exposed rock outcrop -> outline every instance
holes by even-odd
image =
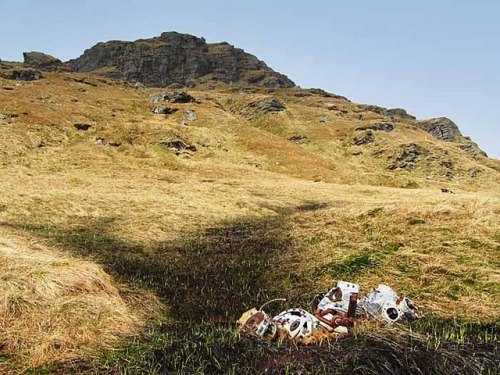
[[[154,107],[150,110],[154,113],[157,114],[170,114],[174,113],[179,110],[178,109],[165,106],[166,105],[160,105],[158,106]]]
[[[353,140],[354,145],[360,146],[361,145],[372,143],[374,142],[374,136],[372,131],[371,130],[367,130],[362,136],[355,137]]]
[[[172,103],[185,103],[196,102],[196,99],[190,95],[185,92],[174,92],[173,96],[171,97],[169,101]]]
[[[365,126],[362,126],[355,129],[357,131],[371,130],[376,131],[383,131],[390,132],[394,130],[394,125],[393,125],[389,123],[378,123],[369,125]]]
[[[100,43],[85,51],[83,55],[69,62],[72,70],[81,72],[100,71],[107,76],[132,81],[142,82],[145,86],[162,87],[174,83],[186,85],[193,79],[204,77],[225,83],[244,82],[273,88],[284,87],[295,87],[294,82],[284,75],[276,72],[254,56],[225,42],[221,43],[207,44],[205,39],[190,35],[173,32],[166,32],[155,38],[138,40],[133,42],[119,41],[111,41],[104,43]]]
[[[43,77],[40,71],[31,69],[19,69],[21,70],[14,69],[16,70],[11,70],[4,73],[1,73],[1,77],[7,79],[17,80],[24,81],[32,81],[41,79]]]
[[[392,109],[388,109],[387,111],[387,114],[388,116],[397,117],[404,119],[414,120],[417,118],[416,117],[412,115],[407,113],[407,111],[401,108],[396,108]]]
[[[271,97],[252,102],[247,106],[257,114],[261,114],[274,113],[280,112],[286,109],[285,105],[275,98]]]
[[[307,96],[307,94],[320,96],[323,97],[328,98],[332,98],[342,100],[349,102],[350,102],[350,100],[343,96],[328,92],[322,89],[318,88],[310,88],[298,92],[294,95],[299,97],[302,96]]]
[[[24,60],[24,64],[34,68],[50,71],[54,71],[63,66],[62,61],[52,56],[39,52],[24,52],[23,54]]]
[[[471,141],[467,141],[469,142],[459,145],[460,148],[465,151],[470,155],[475,158],[480,155],[486,157],[487,157],[487,154],[482,150],[481,150],[477,144]]]
[[[477,144],[471,141],[469,137],[464,137],[461,133],[457,125],[451,120],[445,117],[438,118],[434,118],[416,121],[415,126],[424,130],[431,134],[435,138],[447,142],[454,142],[461,143],[457,146],[465,151],[470,155],[475,158],[478,156],[482,156],[487,157],[487,154],[482,150],[481,150]]]
[[[373,112],[385,117],[387,116],[394,117],[402,119],[410,120],[414,120],[417,118],[412,115],[407,113],[406,109],[399,108],[387,109],[387,108],[374,105],[359,105],[359,108],[364,111],[368,111]]]
[[[417,160],[422,153],[422,148],[418,145],[414,143],[410,143],[402,145],[402,151],[396,157],[393,163],[392,163],[386,168],[390,170],[401,169],[405,169],[409,171],[415,169]]]
[[[387,108],[382,107],[374,105],[360,105],[359,108],[365,111],[368,111],[376,113],[382,116],[387,116]]]
[[[448,142],[459,141],[462,136],[458,127],[453,121],[445,117],[441,117],[439,118],[435,118],[423,120],[416,121],[415,126],[424,130],[428,132],[435,138]]]

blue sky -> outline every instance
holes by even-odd
[[[500,157],[500,0],[373,1],[301,0],[204,1],[130,0],[0,0],[0,59],[22,61],[22,52],[32,50],[43,51],[65,60],[76,57],[95,43],[112,39],[131,40],[155,36],[164,31],[178,31],[205,37],[208,42],[227,41],[257,56],[273,68],[286,74],[302,87],[319,87],[348,97],[353,101],[392,107],[402,107],[420,118],[447,116],[456,122],[464,134],[471,136],[491,157]]]

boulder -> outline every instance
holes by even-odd
[[[159,105],[161,106],[153,107],[151,111],[156,114],[171,114],[177,111],[178,111],[178,109],[165,106],[166,105]]]
[[[190,109],[186,109],[183,114],[183,118],[188,121],[195,121],[197,118],[196,112],[195,111]]]
[[[170,98],[170,96],[168,92],[164,91],[165,92],[160,92],[152,94],[151,94],[149,99],[150,103],[155,104],[156,104],[163,101],[168,101]]]
[[[75,129],[81,131],[85,131],[89,130],[92,126],[92,125],[85,123],[75,123],[74,125]]]
[[[39,80],[43,77],[40,71],[31,69],[23,69],[21,70],[13,70],[2,73],[1,76],[2,77],[6,79],[18,80],[23,81],[30,81]]]
[[[353,140],[354,145],[360,146],[361,145],[369,144],[374,142],[374,136],[372,131],[368,130],[364,135],[356,137]]]
[[[286,110],[286,106],[277,99],[273,97],[263,99],[250,103],[248,106],[249,108],[254,110],[255,113],[260,114],[276,113]]]
[[[467,173],[469,177],[474,178],[478,176],[482,171],[481,169],[475,168],[470,168]]]
[[[39,52],[24,52],[23,54],[24,60],[24,64],[31,67],[43,70],[52,71],[56,70],[64,65],[63,64],[62,61],[52,56]]]
[[[196,102],[196,99],[190,95],[185,92],[174,92],[173,96],[168,100],[172,103],[185,103]]]

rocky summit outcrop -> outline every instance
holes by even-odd
[[[462,135],[457,125],[451,120],[445,117],[436,118],[415,121],[415,126],[424,130],[430,133],[434,137],[438,139],[443,141],[450,142],[458,141],[462,136]]]
[[[43,70],[52,71],[56,70],[64,65],[63,64],[62,61],[52,56],[39,52],[24,52],[23,54],[24,60],[24,64],[31,67]]]
[[[98,44],[87,50],[78,58],[68,62],[72,70],[80,72],[99,71],[108,77],[119,78],[129,81],[140,82],[147,86],[154,87],[162,87],[174,83],[186,85],[194,79],[203,77],[217,81],[228,83],[241,82],[273,88],[288,87],[295,87],[294,82],[284,75],[274,71],[254,56],[225,42],[220,43],[208,44],[205,39],[190,35],[173,32],[166,32],[157,37],[130,42],[124,41],[111,41]]]

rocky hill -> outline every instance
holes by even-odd
[[[121,78],[128,81],[139,82],[147,86],[163,87],[173,83],[187,84],[193,80],[201,78],[211,79],[227,83],[242,82],[273,88],[295,86],[294,82],[284,75],[274,71],[254,56],[225,42],[209,44],[203,39],[191,35],[172,32],[164,32],[159,37],[138,40],[133,42],[115,41],[100,43],[85,51],[83,55],[73,60],[68,63],[72,70],[80,72],[101,71],[108,77]]]

